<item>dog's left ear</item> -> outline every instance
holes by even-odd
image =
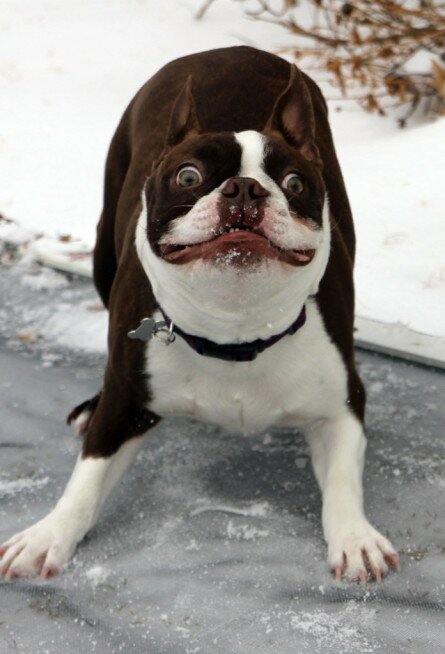
[[[190,74],[187,81],[175,102],[170,118],[169,128],[167,133],[166,146],[171,147],[182,141],[188,133],[193,132],[199,133],[201,131],[196,112],[196,108],[192,92],[192,77]]]
[[[267,123],[264,131],[277,131],[283,135],[289,143],[297,147],[304,157],[313,162],[320,162],[319,150],[315,144],[315,120],[311,96],[301,73],[296,66],[292,65],[288,86],[278,98],[274,106],[272,114]]]

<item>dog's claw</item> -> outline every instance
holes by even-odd
[[[41,572],[41,575],[40,575],[42,579],[47,579],[51,577],[55,576],[59,574],[59,570],[54,566],[48,566],[44,565]]]
[[[398,555],[397,553],[395,554],[389,554],[385,555],[385,561],[391,566],[398,572],[400,572],[400,560]]]
[[[334,568],[334,572],[335,580],[337,581],[341,581],[342,573],[342,568],[341,566],[337,566]]]

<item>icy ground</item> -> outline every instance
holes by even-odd
[[[391,575],[378,587],[333,582],[328,572],[320,524],[320,500],[303,438],[290,431],[273,431],[249,437],[230,435],[219,429],[182,419],[163,421],[106,506],[99,521],[62,575],[45,583],[35,580],[0,584],[0,652],[36,654],[131,652],[157,654],[365,654],[427,654],[445,652],[445,566],[444,443],[443,439],[445,378],[441,372],[359,352],[360,368],[368,389],[368,453],[364,484],[369,517],[400,548],[402,571]],[[57,500],[71,472],[80,444],[63,420],[72,406],[95,393],[100,386],[104,360],[100,354],[70,348],[70,341],[89,340],[97,350],[94,331],[79,337],[87,312],[94,316],[99,330],[106,313],[95,310],[96,296],[89,282],[46,270],[24,260],[0,268],[0,413],[0,542],[44,515]],[[64,325],[64,341],[56,338],[53,325]]]
[[[122,112],[139,87],[165,63],[178,56],[215,47],[246,44],[272,50],[291,43],[290,35],[272,24],[248,20],[241,9],[258,5],[255,0],[244,3],[227,0],[214,2],[202,22],[193,18],[205,0],[78,0],[74,3],[61,0],[2,0],[0,21],[0,212],[38,233],[74,236],[74,247],[82,252],[91,247],[101,206],[103,166],[108,145]],[[396,121],[362,113],[352,102],[341,103],[342,111],[337,113],[338,102],[329,101],[332,127],[356,221],[358,240],[356,283],[358,315],[389,323],[401,323],[420,332],[445,337],[443,314],[445,295],[443,180],[445,165],[445,120],[411,122],[406,130],[399,130]],[[40,251],[53,252],[54,243],[47,239],[39,244]],[[325,88],[329,99],[336,95],[332,89]],[[305,11],[303,2],[297,11]]]

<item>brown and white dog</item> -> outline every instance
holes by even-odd
[[[94,523],[104,500],[135,456],[150,430],[166,415],[188,415],[239,432],[261,431],[275,425],[302,429],[311,447],[314,471],[323,496],[322,520],[330,567],[335,574],[364,582],[369,574],[378,581],[391,564],[398,569],[398,557],[390,542],[371,526],[363,511],[362,473],[366,443],[363,427],[365,396],[353,359],[353,286],[354,234],[351,213],[330,132],[325,101],[315,83],[281,58],[244,46],[196,54],[171,62],[145,84],[128,107],[112,141],[106,167],[104,206],[98,229],[93,273],[100,296],[109,310],[109,355],[102,392],[70,414],[85,435],[83,449],[62,498],[45,518],[2,545],[2,574],[9,578],[39,573],[45,578],[59,571]]]

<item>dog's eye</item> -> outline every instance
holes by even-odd
[[[302,177],[297,173],[290,173],[283,178],[282,186],[283,188],[294,194],[299,194],[304,190],[304,185]]]
[[[197,186],[202,183],[202,175],[196,167],[191,165],[188,165],[181,168],[177,174],[176,179],[176,185],[186,188],[191,188]]]

